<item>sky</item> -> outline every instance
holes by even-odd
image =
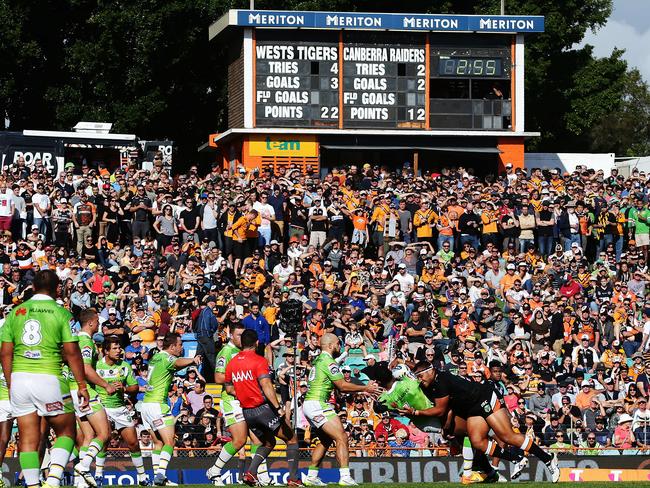
[[[602,57],[609,56],[614,48],[625,49],[624,58],[630,67],[637,67],[643,75],[644,80],[650,82],[650,0],[613,0],[613,13],[605,26],[595,33],[587,31],[583,44],[590,44],[594,46],[595,55]]]

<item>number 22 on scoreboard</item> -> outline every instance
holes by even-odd
[[[321,118],[324,119],[334,119],[338,118],[339,111],[338,107],[330,107],[324,106],[322,107],[321,108]]]
[[[425,109],[423,108],[409,108],[408,110],[407,108],[407,113],[409,120],[413,120],[424,121],[425,119]]]

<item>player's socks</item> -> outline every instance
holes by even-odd
[[[160,457],[160,450],[155,449],[153,450],[152,451],[152,470],[155,476],[156,472],[157,473],[159,465]]]
[[[50,451],[50,463],[48,476],[46,482],[49,486],[56,487],[60,486],[64,468],[70,458],[70,455],[74,447],[74,441],[72,438],[65,436],[59,436],[56,440]]]
[[[91,442],[85,455],[82,459],[80,463],[84,471],[88,471],[89,470],[93,460],[95,459],[98,453],[102,451],[104,444],[100,439],[94,438]]]
[[[476,466],[477,470],[487,474],[492,473],[495,469],[490,462],[487,456],[483,453],[477,450],[474,454],[474,465]]]
[[[299,461],[298,456],[299,451],[298,448],[298,443],[294,443],[292,444],[288,444],[286,450],[286,454],[287,462],[289,470],[289,478],[294,480],[297,479],[298,461]]]
[[[246,458],[239,458],[238,463],[238,470],[239,478],[242,479],[246,470]]]
[[[272,449],[264,446],[259,446],[256,451],[252,458],[250,466],[248,470],[253,474],[257,476],[259,466],[268,456],[271,453]]]
[[[95,461],[95,477],[103,477],[103,474],[106,457],[106,452],[107,451],[103,450],[97,454]]]
[[[474,452],[469,439],[466,436],[463,441],[462,453],[463,461],[463,475],[467,477],[471,476],[472,472],[472,468],[474,460]]]
[[[32,488],[41,486],[39,477],[40,473],[40,461],[38,452],[21,452],[19,455],[19,460],[26,488]]]
[[[143,460],[141,452],[132,452],[131,455],[132,462],[136,470],[138,478],[139,477],[144,476],[145,472]]]
[[[518,458],[510,453],[512,452],[503,450],[494,440],[489,440],[487,444],[487,448],[485,452],[486,456],[493,456],[508,461],[516,461]]]
[[[268,468],[267,464],[266,459],[264,459],[258,468],[257,474],[260,479],[264,479],[269,476],[268,475]],[[251,456],[252,456],[256,453],[259,446],[255,444],[251,444]]]
[[[161,474],[166,477],[166,470],[173,453],[173,446],[168,445],[164,445],[160,453],[160,458],[157,473]]]
[[[350,470],[348,466],[344,466],[346,467],[341,467],[339,468],[340,474],[340,478],[350,478]]]
[[[527,456],[529,452],[535,456],[545,464],[549,464],[552,460],[553,456],[545,451],[541,448],[529,437],[525,437],[524,441],[520,447],[520,448]]]
[[[318,477],[319,471],[319,470],[318,466],[316,466],[310,465],[308,469],[308,477],[313,478],[314,478]]]
[[[220,473],[223,468],[228,461],[237,453],[237,451],[231,442],[227,442],[224,446],[215,462],[214,466]],[[257,448],[254,444],[251,448],[251,452],[255,452],[252,450]]]

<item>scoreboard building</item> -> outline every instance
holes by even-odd
[[[507,163],[524,167],[524,138],[539,135],[524,130],[524,35],[544,31],[543,16],[494,16],[231,10],[210,27],[209,35],[227,57],[228,130],[210,136],[206,149],[216,150],[224,168],[264,168],[290,165],[315,170],[353,163],[372,163],[397,168],[408,162],[418,171],[436,170],[443,166],[460,165],[473,168],[477,174],[494,172]]]

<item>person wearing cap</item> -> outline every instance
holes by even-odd
[[[632,427],[633,418],[628,413],[623,413],[619,418],[613,434],[612,441],[613,447],[620,449],[629,449],[635,444],[635,439]]]
[[[589,373],[593,373],[600,362],[600,359],[598,354],[594,347],[590,346],[591,338],[588,333],[581,333],[579,336],[579,345],[573,348],[571,355],[573,364],[577,371],[583,371]]]
[[[134,358],[141,358],[145,364],[149,357],[149,352],[148,347],[142,344],[142,337],[136,333],[131,336],[130,340],[130,344],[124,349],[125,353],[125,358],[129,364],[133,364]]]

